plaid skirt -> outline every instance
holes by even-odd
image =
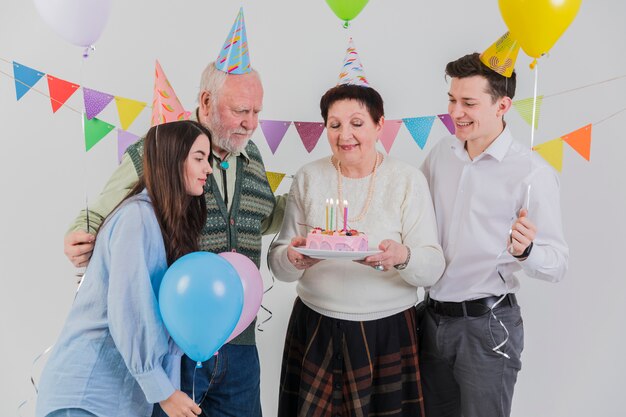
[[[416,312],[414,307],[389,317],[377,320],[358,322],[330,318],[313,311],[297,298],[294,305],[287,331],[281,373],[278,417],[333,417],[337,416],[348,417],[424,417],[424,408],[418,361],[418,338],[416,332]]]

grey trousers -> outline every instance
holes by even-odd
[[[451,317],[438,315],[424,305],[420,305],[423,309],[419,323],[420,345],[420,367],[426,413],[426,417],[506,417],[510,415],[512,398],[518,372],[521,368],[521,355],[523,348],[523,324],[519,306],[495,308],[494,312],[497,318],[503,322],[509,333],[508,341],[500,350],[508,355],[509,359],[491,350],[506,339],[506,331],[489,313],[478,317]]]

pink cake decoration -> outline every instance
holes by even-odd
[[[336,251],[368,251],[368,237],[363,233],[355,230],[341,231],[326,231],[319,227],[316,227],[308,233],[306,240],[306,247],[310,249]]]

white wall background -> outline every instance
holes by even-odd
[[[622,128],[626,119],[626,111],[594,127],[590,164],[565,145],[561,191],[565,232],[572,252],[568,277],[558,286],[524,278],[520,295],[526,326],[526,347],[513,406],[514,417],[622,416],[625,360],[621,351],[625,340],[622,319],[626,296],[623,267],[626,202],[624,187],[626,142]],[[116,138],[113,132],[86,155],[83,149],[80,116],[64,108],[52,115],[49,100],[33,90],[16,103],[13,80],[0,73],[0,189],[3,197],[0,206],[0,416],[17,416],[17,405],[34,394],[29,380],[33,359],[56,339],[76,291],[74,270],[61,251],[65,230],[88,196],[93,200],[116,165]],[[253,65],[261,72],[266,92],[262,119],[319,121],[319,96],[336,82],[348,39],[352,35],[371,84],[383,94],[388,119],[445,113],[447,85],[442,72],[446,63],[468,52],[482,51],[506,31],[496,1],[447,0],[443,1],[372,0],[347,32],[323,0],[243,1]],[[94,53],[81,71],[81,50],[58,37],[40,19],[31,1],[0,0],[0,56],[100,91],[149,102],[152,97],[154,59],[158,58],[185,107],[193,109],[202,67],[216,57],[241,3],[233,1],[189,0],[175,2],[160,0],[114,1],[111,17]],[[540,94],[553,94],[626,74],[626,56],[624,52],[626,3],[614,0],[584,1],[575,22],[540,63]],[[535,143],[547,141],[602,119],[626,107],[626,78],[545,99]],[[265,416],[275,415],[283,338],[294,294],[294,286],[278,282],[263,300],[274,316],[257,335],[262,365],[262,397]],[[302,163],[329,154],[325,133],[313,153],[307,154],[292,126],[273,156],[259,128],[255,136],[269,170],[293,174]],[[390,154],[419,166],[426,153],[447,130],[436,120],[425,151],[419,149],[403,126]],[[533,73],[528,69],[529,58],[519,52],[517,99],[532,96]],[[518,140],[530,144],[530,128],[513,110],[507,118]],[[142,135],[149,123],[149,110],[145,110],[129,130]],[[118,126],[117,112],[112,102],[100,117]],[[0,60],[0,70],[12,74],[12,64]],[[79,108],[83,97],[77,93],[68,103]],[[23,410],[23,415],[33,415],[33,400]],[[266,266],[262,267],[267,287],[272,282]],[[287,192],[291,180],[285,179],[278,192]],[[42,79],[35,88],[47,93],[46,81]],[[33,371],[37,377],[42,367],[40,362]]]

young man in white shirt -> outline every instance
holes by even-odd
[[[455,125],[455,135],[443,139],[431,152],[421,167],[429,183],[437,219],[439,234],[447,265],[442,278],[429,289],[423,317],[420,324],[420,366],[424,391],[426,415],[433,417],[450,416],[476,417],[509,416],[514,387],[521,364],[523,345],[523,321],[515,295],[520,283],[514,272],[522,270],[527,276],[553,282],[561,280],[567,270],[568,250],[562,232],[558,175],[545,161],[526,147],[515,141],[503,118],[511,106],[515,90],[515,73],[508,79],[481,63],[478,52],[449,63],[445,69],[450,82],[448,111]]]

